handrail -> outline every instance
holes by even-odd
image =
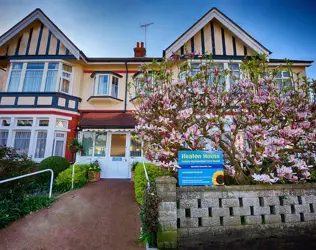
[[[145,175],[147,182],[147,189],[150,190],[150,183],[148,175],[144,161],[142,161],[143,166],[145,174]]]
[[[0,180],[0,184],[15,180],[34,175],[49,171],[51,172],[51,180],[50,185],[49,198],[51,198],[52,192],[52,187],[53,183],[54,173],[52,169],[46,169],[42,170],[31,173],[19,176],[18,176],[11,178],[3,180]]]

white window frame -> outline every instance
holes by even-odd
[[[9,117],[4,117],[0,119],[0,127],[7,128],[11,127],[12,121],[13,120]],[[10,120],[10,122],[9,126],[3,126],[2,123],[4,120]]]
[[[43,129],[41,130],[37,130],[35,131],[34,142],[34,150],[33,148],[34,154],[32,155],[34,155],[33,159],[38,160],[44,159],[46,154],[47,147],[48,137],[49,132],[48,129]],[[45,148],[44,153],[44,157],[40,158],[39,157],[35,157],[36,147],[37,147],[38,135],[39,132],[45,132],[47,133],[46,140]],[[40,120],[39,118],[38,120]]]
[[[115,98],[119,98],[119,90],[120,78],[114,75],[110,74],[96,74],[93,81],[93,96],[107,96]],[[108,76],[108,84],[107,93],[105,94],[98,94],[98,92],[99,80],[100,76]],[[112,96],[112,78],[114,77],[118,79],[118,86],[117,97]]]
[[[65,157],[65,150],[67,135],[67,133],[63,131],[54,131],[54,138],[53,149],[52,156],[55,156],[56,142],[59,141],[63,141],[63,151],[62,149],[63,154],[62,157]],[[61,133],[65,136],[62,139],[58,137],[56,137],[57,132],[58,133]]]
[[[32,128],[34,125],[34,120],[31,116],[31,118],[25,117],[19,117],[15,119],[15,126],[19,128]],[[24,126],[18,125],[18,121],[21,120],[32,120],[32,125],[30,126]]]
[[[31,146],[33,133],[31,125],[30,127],[20,127],[22,128],[26,128],[24,129],[17,129],[13,131],[13,136],[12,147],[15,148],[16,133],[19,132],[30,132],[30,137],[29,141],[28,150],[26,154],[27,154],[27,157],[31,155],[30,152],[32,151],[31,149],[32,147]]]
[[[281,76],[282,77],[277,77],[277,74],[275,78],[276,81],[281,80],[282,85],[284,81],[290,79],[291,81],[291,73],[287,71],[283,70],[281,72],[280,70]],[[289,73],[289,76],[288,77],[284,77],[283,74],[284,73]],[[278,87],[280,90],[281,88],[281,87],[277,81]]]
[[[40,92],[45,92],[45,87],[47,75],[48,68],[48,64],[51,63],[57,63],[59,64],[58,69],[57,79],[55,85],[55,92],[60,92],[72,95],[73,83],[73,81],[75,69],[74,65],[68,62],[66,62],[62,60],[11,60],[10,62],[10,66],[8,76],[6,83],[5,92],[8,92],[9,84],[11,76],[12,68],[13,64],[16,63],[22,63],[22,67],[20,81],[18,87],[18,91],[16,92],[23,92],[23,86],[26,72],[27,64],[30,63],[44,63],[44,67],[41,85],[40,90]],[[64,64],[73,68],[72,69],[70,80],[69,92],[64,92],[60,90],[62,75],[62,70],[63,72],[62,65]]]

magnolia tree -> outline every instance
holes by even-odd
[[[267,183],[276,183],[297,182],[309,179],[310,169],[315,159],[316,127],[315,109],[310,98],[310,82],[305,78],[293,72],[289,63],[285,69],[277,68],[271,70],[264,56],[260,56],[244,62],[240,65],[241,76],[234,75],[233,69],[224,69],[209,59],[199,56],[199,69],[196,71],[196,55],[192,54],[184,63],[175,54],[169,59],[165,59],[160,63],[155,62],[150,65],[142,65],[143,76],[135,82],[136,95],[135,116],[138,124],[136,130],[144,144],[144,151],[147,159],[163,167],[179,169],[177,158],[179,150],[204,150],[209,149],[220,150],[224,153],[225,167],[225,173],[233,177],[238,184],[247,184],[256,182]],[[275,78],[283,69],[291,77],[286,81],[280,81]],[[180,74],[174,75],[173,71],[178,71]]]

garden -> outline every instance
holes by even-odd
[[[260,185],[312,183],[316,181],[316,81],[308,79],[300,73],[293,71],[290,61],[285,65],[271,68],[265,55],[258,55],[246,59],[239,65],[240,71],[236,72],[233,67],[224,68],[212,60],[212,55],[203,55],[192,53],[185,55],[185,60],[174,53],[170,59],[142,65],[143,76],[134,86],[138,100],[135,115],[138,124],[136,130],[143,145],[144,154],[151,164],[146,164],[151,189],[147,189],[147,182],[142,164],[137,165],[135,171],[135,195],[138,203],[142,205],[140,216],[142,221],[141,240],[155,246],[157,234],[161,229],[158,222],[158,212],[159,198],[155,189],[155,177],[165,175],[178,176],[178,151],[215,150],[223,152],[224,160],[224,185]],[[282,73],[290,77],[284,80],[278,79]],[[177,76],[172,72],[178,72]]]
[[[0,184],[0,228],[7,227],[11,222],[16,220],[23,216],[43,208],[49,207],[56,199],[61,194],[72,190],[72,170],[73,166],[65,158],[58,156],[51,156],[43,160],[39,163],[34,162],[31,158],[19,154],[12,148],[0,147],[0,180],[3,180],[18,176],[35,172],[41,170],[52,169],[54,173],[53,188],[53,196],[49,198],[49,192],[51,176],[51,172],[46,172],[16,180]],[[79,164],[75,166],[75,170],[73,188],[75,189],[83,187],[89,181],[97,181],[100,177],[100,167],[97,161],[89,164]]]

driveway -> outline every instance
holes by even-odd
[[[110,249],[121,250],[127,249],[130,250],[145,249],[145,247],[136,242],[139,235],[140,222],[139,219],[139,208],[135,200],[133,192],[133,184],[127,180],[100,180],[99,182],[91,183],[80,189],[68,193],[59,198],[51,207],[28,215],[21,219],[13,223],[7,228],[0,230],[0,249],[11,250],[68,250],[99,249],[106,250]]]

